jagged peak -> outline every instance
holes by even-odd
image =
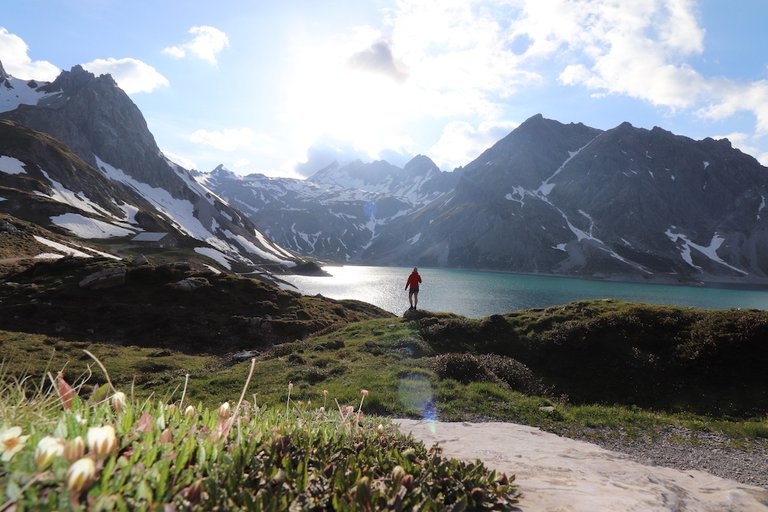
[[[546,120],[542,114],[538,113],[530,117],[525,121],[521,124],[532,123],[537,123]]]
[[[214,168],[210,173],[211,175],[226,176],[233,176],[235,173],[231,171],[222,164],[220,164]]]
[[[6,80],[9,76],[5,70],[2,64],[2,61],[0,61],[0,81],[2,81]]]
[[[436,164],[428,157],[424,155],[417,155],[404,165],[404,170],[410,174],[417,173],[425,174],[435,170],[439,170]]]
[[[102,83],[111,87],[116,87],[117,85],[113,77],[109,74],[104,74],[97,77],[91,72],[85,69],[79,64],[74,66],[68,71],[62,71],[56,79],[45,88],[51,92],[59,90],[63,90],[71,93],[80,89],[90,83]]]

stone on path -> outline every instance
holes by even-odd
[[[515,483],[521,493],[519,507],[521,511],[578,512],[609,511],[637,512],[641,511],[768,512],[768,490],[717,477],[702,471],[685,471],[637,463],[624,454],[607,450],[593,444],[558,436],[533,427],[501,422],[477,423],[450,423],[396,419],[402,431],[411,433],[428,447],[439,442],[445,456],[470,461],[481,459],[488,468],[516,476]]]

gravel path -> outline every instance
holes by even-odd
[[[653,436],[647,435],[638,439],[627,436],[624,432],[612,432],[606,429],[597,429],[577,438],[591,442],[607,449],[627,454],[634,460],[643,464],[655,465],[683,470],[700,470],[745,484],[758,486],[768,489],[768,440],[761,440],[750,442],[748,448],[734,448],[728,438],[719,434],[707,432],[696,432],[680,427],[673,427],[658,433]]]

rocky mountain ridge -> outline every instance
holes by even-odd
[[[0,165],[0,183],[6,195],[25,196],[24,200],[0,202],[0,211],[37,222],[77,238],[122,239],[146,231],[159,231],[170,233],[185,246],[224,268],[241,267],[279,273],[304,262],[303,258],[271,242],[241,213],[193,178],[189,172],[166,158],[159,149],[140,111],[108,74],[96,77],[78,65],[49,83],[26,82],[4,73],[0,88],[0,118],[6,119],[0,152],[6,165]],[[42,194],[59,203],[48,214],[43,214],[37,199]]]
[[[270,178],[260,174],[240,176],[220,166],[210,173],[198,173],[198,180],[247,214],[272,239],[296,252],[321,259],[342,262],[360,262],[355,258],[372,243],[382,227],[388,225],[392,220],[426,206],[451,190],[458,175],[440,172],[436,165],[426,156],[416,156],[402,168],[380,161],[365,163],[357,161],[345,164],[334,163],[305,180],[282,178]]]

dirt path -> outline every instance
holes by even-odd
[[[768,512],[768,490],[717,477],[702,471],[683,471],[657,466],[644,465],[633,461],[626,455],[604,449],[591,443],[565,438],[531,427],[509,423],[448,423],[413,420],[395,420],[403,432],[410,432],[427,446],[437,443],[443,448],[445,456],[466,460],[480,459],[489,467],[515,476],[521,494],[520,509],[525,512],[532,511],[568,512],[627,511]]]

